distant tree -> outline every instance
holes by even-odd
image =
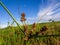
[[[55,22],[53,19],[52,22]]]
[[[49,19],[49,22],[53,21],[51,20],[53,19]]]
[[[49,22],[54,22],[54,20],[53,19],[49,19]]]

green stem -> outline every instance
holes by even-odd
[[[20,29],[24,34],[25,35],[24,31],[22,30],[20,26],[11,13],[1,1],[0,0],[0,5],[4,8],[9,15],[14,21]]]

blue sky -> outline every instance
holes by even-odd
[[[21,24],[20,19],[21,13],[23,13],[23,11],[26,15],[26,16],[28,23],[33,23],[38,21],[41,22],[46,22],[50,19],[53,19],[57,21],[60,20],[60,0],[1,0],[1,3],[2,1],[5,5],[13,15],[20,24]],[[7,25],[8,20],[9,21],[12,22],[12,20],[10,16],[8,14],[3,8],[0,4],[0,20],[1,18],[0,23],[1,27],[6,27]],[[18,11],[18,9],[19,9],[19,10]]]

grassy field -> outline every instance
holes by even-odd
[[[58,21],[59,22],[55,21],[57,22],[52,22],[42,23],[36,24],[36,29],[37,30],[33,31],[32,35],[34,35],[29,37],[32,37],[28,39],[28,37],[27,37],[22,33],[18,27],[9,26],[9,27],[2,29],[0,29],[0,45],[34,45],[32,44],[37,45],[60,45],[60,36],[44,36],[47,35],[59,35],[60,33],[60,22]],[[45,34],[43,34],[40,32],[37,37],[36,31],[37,32],[41,31],[38,29],[40,29],[44,26],[45,26],[49,29],[47,31],[43,32]],[[29,32],[32,27],[32,25],[29,25],[28,28],[28,34]],[[41,36],[43,37],[38,37]],[[23,26],[22,25],[22,27],[23,27]]]

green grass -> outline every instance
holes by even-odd
[[[49,37],[47,36],[45,37],[43,35],[39,35],[39,36],[43,36],[43,37],[38,37],[36,36],[36,37],[35,36],[30,39],[28,41],[25,41],[23,40],[24,34],[19,29],[18,27],[8,27],[3,29],[0,29],[0,45],[33,45],[34,44],[34,45],[57,45],[58,44],[59,45],[59,42],[60,42],[60,36],[49,36]],[[48,27],[48,31],[47,32],[45,32],[45,35],[59,35],[60,34],[60,27],[59,26],[60,26],[60,22],[49,22],[49,23],[47,22],[47,23],[39,23],[38,25],[40,26],[37,26],[37,29],[36,29],[38,32],[40,28],[43,27],[45,25]],[[32,27],[32,25],[29,25],[29,28],[28,29],[30,29]],[[39,28],[39,29],[38,29]]]

